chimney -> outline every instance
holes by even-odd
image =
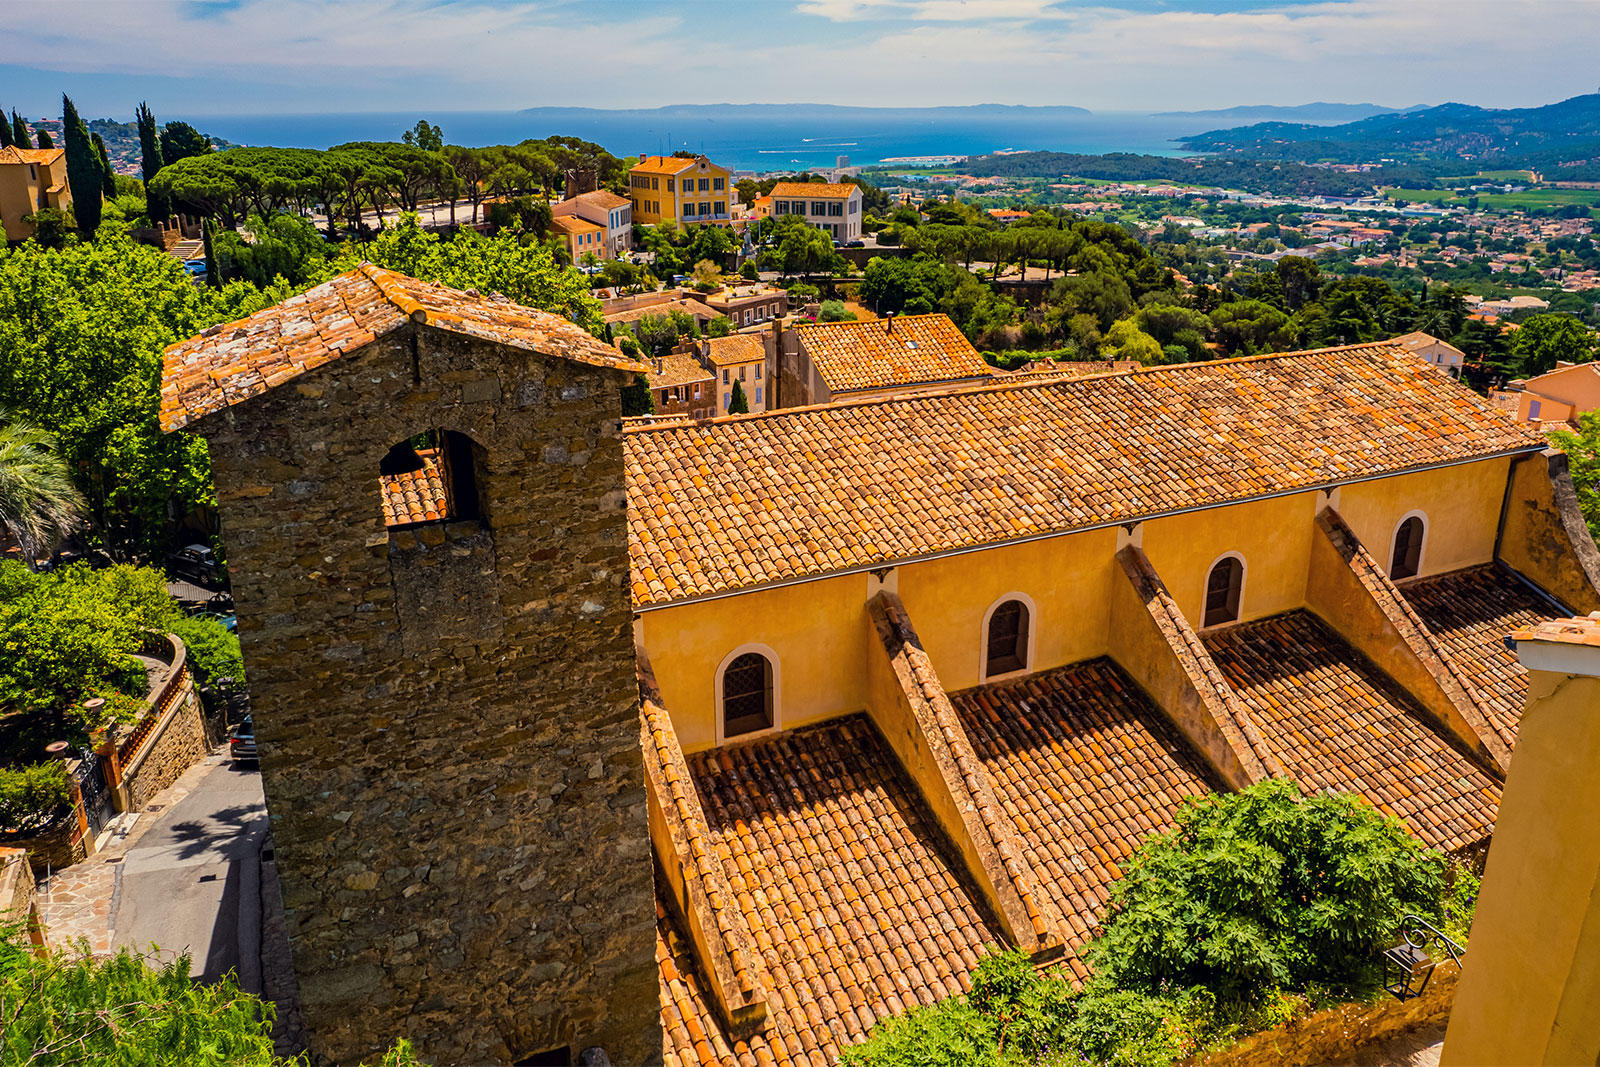
[[[894,313],[890,312],[885,316],[886,326],[886,333],[892,334],[893,330],[894,317]]]

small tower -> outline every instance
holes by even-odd
[[[565,320],[504,301],[424,283],[365,264],[297,297],[169,348],[165,356],[161,424],[205,436],[209,444],[304,1015],[312,1050],[337,1062],[359,1062],[406,1035],[430,1061],[479,1063],[554,1062],[598,1045],[616,1062],[658,1062],[661,1052],[654,946],[654,907],[630,617],[620,390],[642,368]]]

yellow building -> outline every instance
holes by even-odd
[[[0,221],[3,225],[6,241],[24,241],[33,234],[34,226],[23,218],[45,208],[66,211],[71,208],[71,195],[67,184],[64,148],[34,149],[6,147],[0,149]]]
[[[606,228],[575,215],[553,217],[549,231],[560,238],[565,245],[574,264],[582,264],[585,255],[591,255],[597,260],[612,258],[608,245]]]
[[[730,203],[735,194],[729,170],[712,163],[704,155],[692,158],[669,156],[645,156],[630,170],[629,197],[633,203],[633,219],[635,223],[648,225],[713,223],[727,226],[731,222]]]
[[[1600,607],[1600,562],[1577,510],[1563,455],[1399,345],[1381,343],[1067,379],[995,384],[628,431],[630,548],[658,882],[663,1023],[669,1061],[702,1064],[782,1058],[824,1064],[882,1017],[959,992],[985,945],[1015,946],[1086,973],[1076,954],[1096,926],[1125,858],[1192,795],[1288,774],[1308,789],[1357,791],[1437,849],[1468,854],[1490,838],[1528,682],[1501,635],[1552,617]]]

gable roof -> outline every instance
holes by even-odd
[[[707,339],[708,343],[707,357],[715,366],[735,365],[765,359],[765,348],[762,336],[758,333],[745,333]]]
[[[661,358],[658,370],[653,367],[647,374],[648,386],[653,389],[664,389],[700,381],[711,381],[714,375],[699,363],[693,356],[686,353],[674,352]]]
[[[717,313],[700,301],[681,298],[604,314],[604,321],[609,324],[629,324],[649,315],[666,316],[672,311],[680,311],[708,321],[716,317]]]
[[[550,229],[566,233],[600,232],[605,231],[604,227],[576,215],[554,216],[549,223]]]
[[[1547,442],[1438,370],[1390,343],[1373,344],[1146,369],[1141,372],[992,385],[632,430],[625,434],[633,595],[636,606],[647,606],[1044,536],[1444,464],[1542,449]]]
[[[629,206],[632,202],[607,190],[598,190],[579,194],[568,199],[582,202],[606,210],[622,207]]]
[[[64,148],[59,147],[48,149],[6,147],[0,148],[0,164],[50,164],[64,155]]]
[[[637,172],[672,175],[698,165],[700,159],[658,155],[641,157],[638,163],[630,169],[630,173]]]
[[[859,193],[859,187],[849,183],[777,182],[770,195],[779,198],[804,198],[813,197],[827,199],[838,199],[847,198],[853,193]]]
[[[796,325],[796,335],[831,392],[836,393],[896,386],[987,378],[996,374],[946,315],[936,313],[902,316],[874,321],[853,321]]]
[[[212,413],[265,392],[413,322],[531,351],[607,368],[640,371],[647,369],[560,316],[519,306],[502,297],[446,288],[366,264],[241,320],[215,326],[194,337],[169,346],[164,353],[160,418],[163,431],[173,431]]]
[[[1455,346],[1433,335],[1420,331],[1414,331],[1409,333],[1393,338],[1390,343],[1401,345],[1410,351],[1427,348],[1437,345],[1456,353],[1465,358],[1465,353]]]

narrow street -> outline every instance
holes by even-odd
[[[253,765],[236,768],[224,757],[211,756],[201,777],[185,798],[161,812],[142,816],[155,822],[127,852],[121,866],[112,920],[115,945],[144,950],[153,942],[166,953],[190,952],[193,976],[210,982],[233,969],[246,990],[260,993],[260,931],[259,850],[268,824],[259,774]]]

